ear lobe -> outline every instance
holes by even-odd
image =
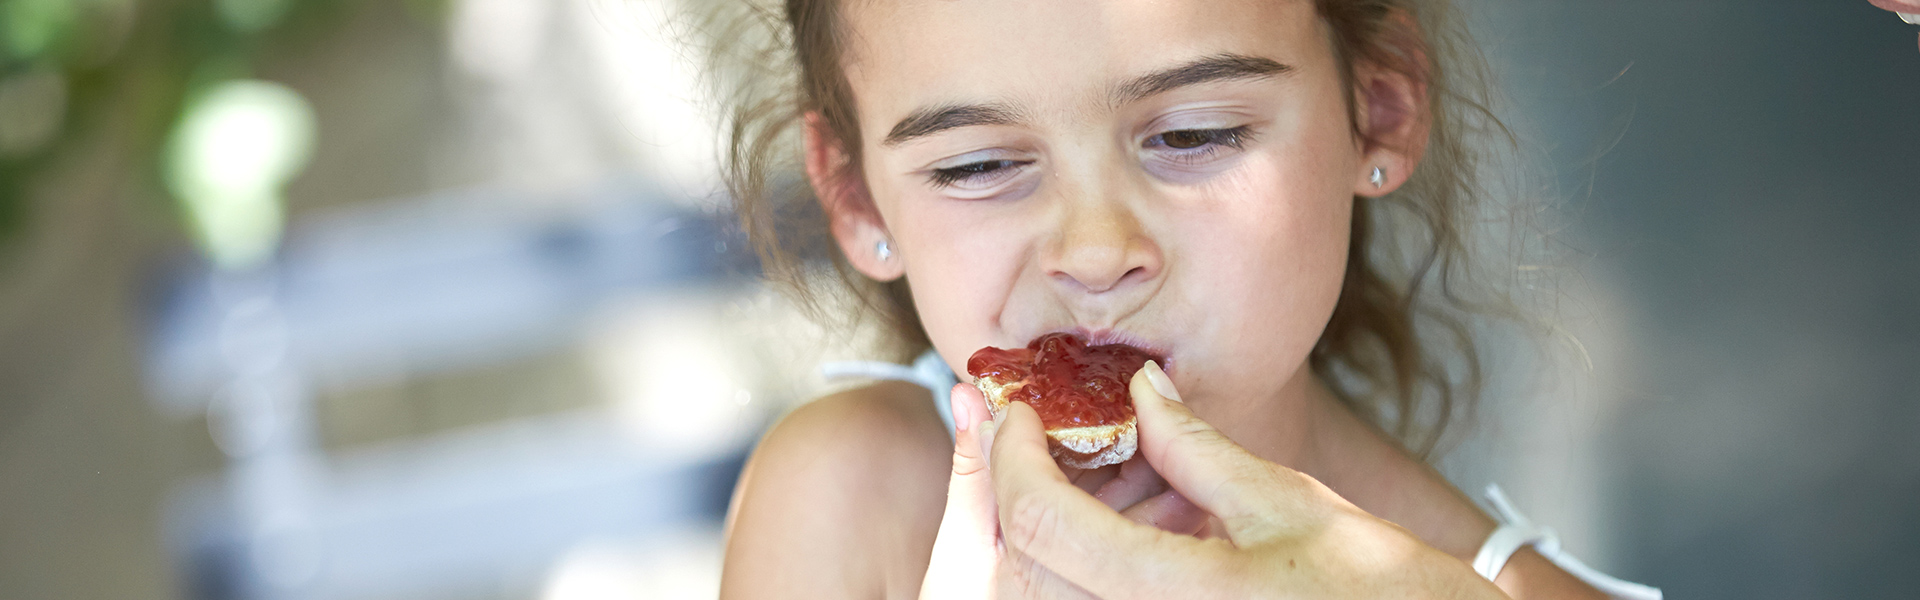
[[[851,266],[867,276],[880,281],[890,281],[904,275],[903,262],[891,251],[884,257],[875,250],[882,241],[890,241],[885,225],[856,166],[819,113],[810,111],[804,114],[805,168],[809,181],[828,220],[831,233]]]
[[[1360,105],[1357,114],[1363,147],[1363,156],[1356,182],[1355,194],[1375,198],[1392,192],[1406,182],[1423,157],[1431,125],[1431,111],[1427,84],[1428,62],[1417,24],[1404,12],[1387,19],[1388,31],[1381,34],[1386,56],[1398,64],[1361,63],[1355,65],[1354,94]],[[1374,167],[1382,170],[1381,184],[1375,185],[1372,174]]]

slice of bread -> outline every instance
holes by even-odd
[[[1082,469],[1089,469],[1123,462],[1131,458],[1137,450],[1137,433],[1135,417],[1129,415],[1125,422],[1100,426],[1051,428],[1046,431],[1051,455],[1065,465]],[[993,378],[979,377],[974,380],[974,386],[982,392],[989,410],[996,419],[1003,414],[1008,404],[1010,394],[1026,384],[1022,382],[999,381]]]

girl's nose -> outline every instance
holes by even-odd
[[[1160,249],[1141,222],[1135,210],[1116,200],[1086,199],[1073,203],[1063,214],[1058,236],[1047,255],[1044,267],[1051,278],[1073,293],[1103,293],[1152,280],[1159,275],[1164,263]]]

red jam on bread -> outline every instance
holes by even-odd
[[[1137,446],[1134,412],[1129,392],[1129,380],[1152,356],[1137,348],[1121,344],[1089,346],[1078,337],[1067,333],[1051,333],[1031,341],[1026,348],[1011,349],[983,348],[970,357],[967,370],[986,399],[989,408],[997,418],[1011,401],[1025,402],[1035,410],[1047,431],[1053,456],[1070,467],[1091,468],[1123,462],[1132,456]]]

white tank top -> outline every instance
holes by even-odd
[[[1475,571],[1489,580],[1494,580],[1514,553],[1529,544],[1541,555],[1562,569],[1611,597],[1623,600],[1661,600],[1663,595],[1660,589],[1615,578],[1598,572],[1562,550],[1557,536],[1552,529],[1536,525],[1512,505],[1498,485],[1490,484],[1485,490],[1485,499],[1494,510],[1494,518],[1501,523],[1477,552],[1472,564]],[[959,381],[936,351],[929,350],[908,366],[884,362],[856,361],[825,363],[820,368],[825,379],[863,378],[912,382],[926,388],[933,394],[936,410],[946,425],[950,437],[954,429],[950,400],[951,387]]]

